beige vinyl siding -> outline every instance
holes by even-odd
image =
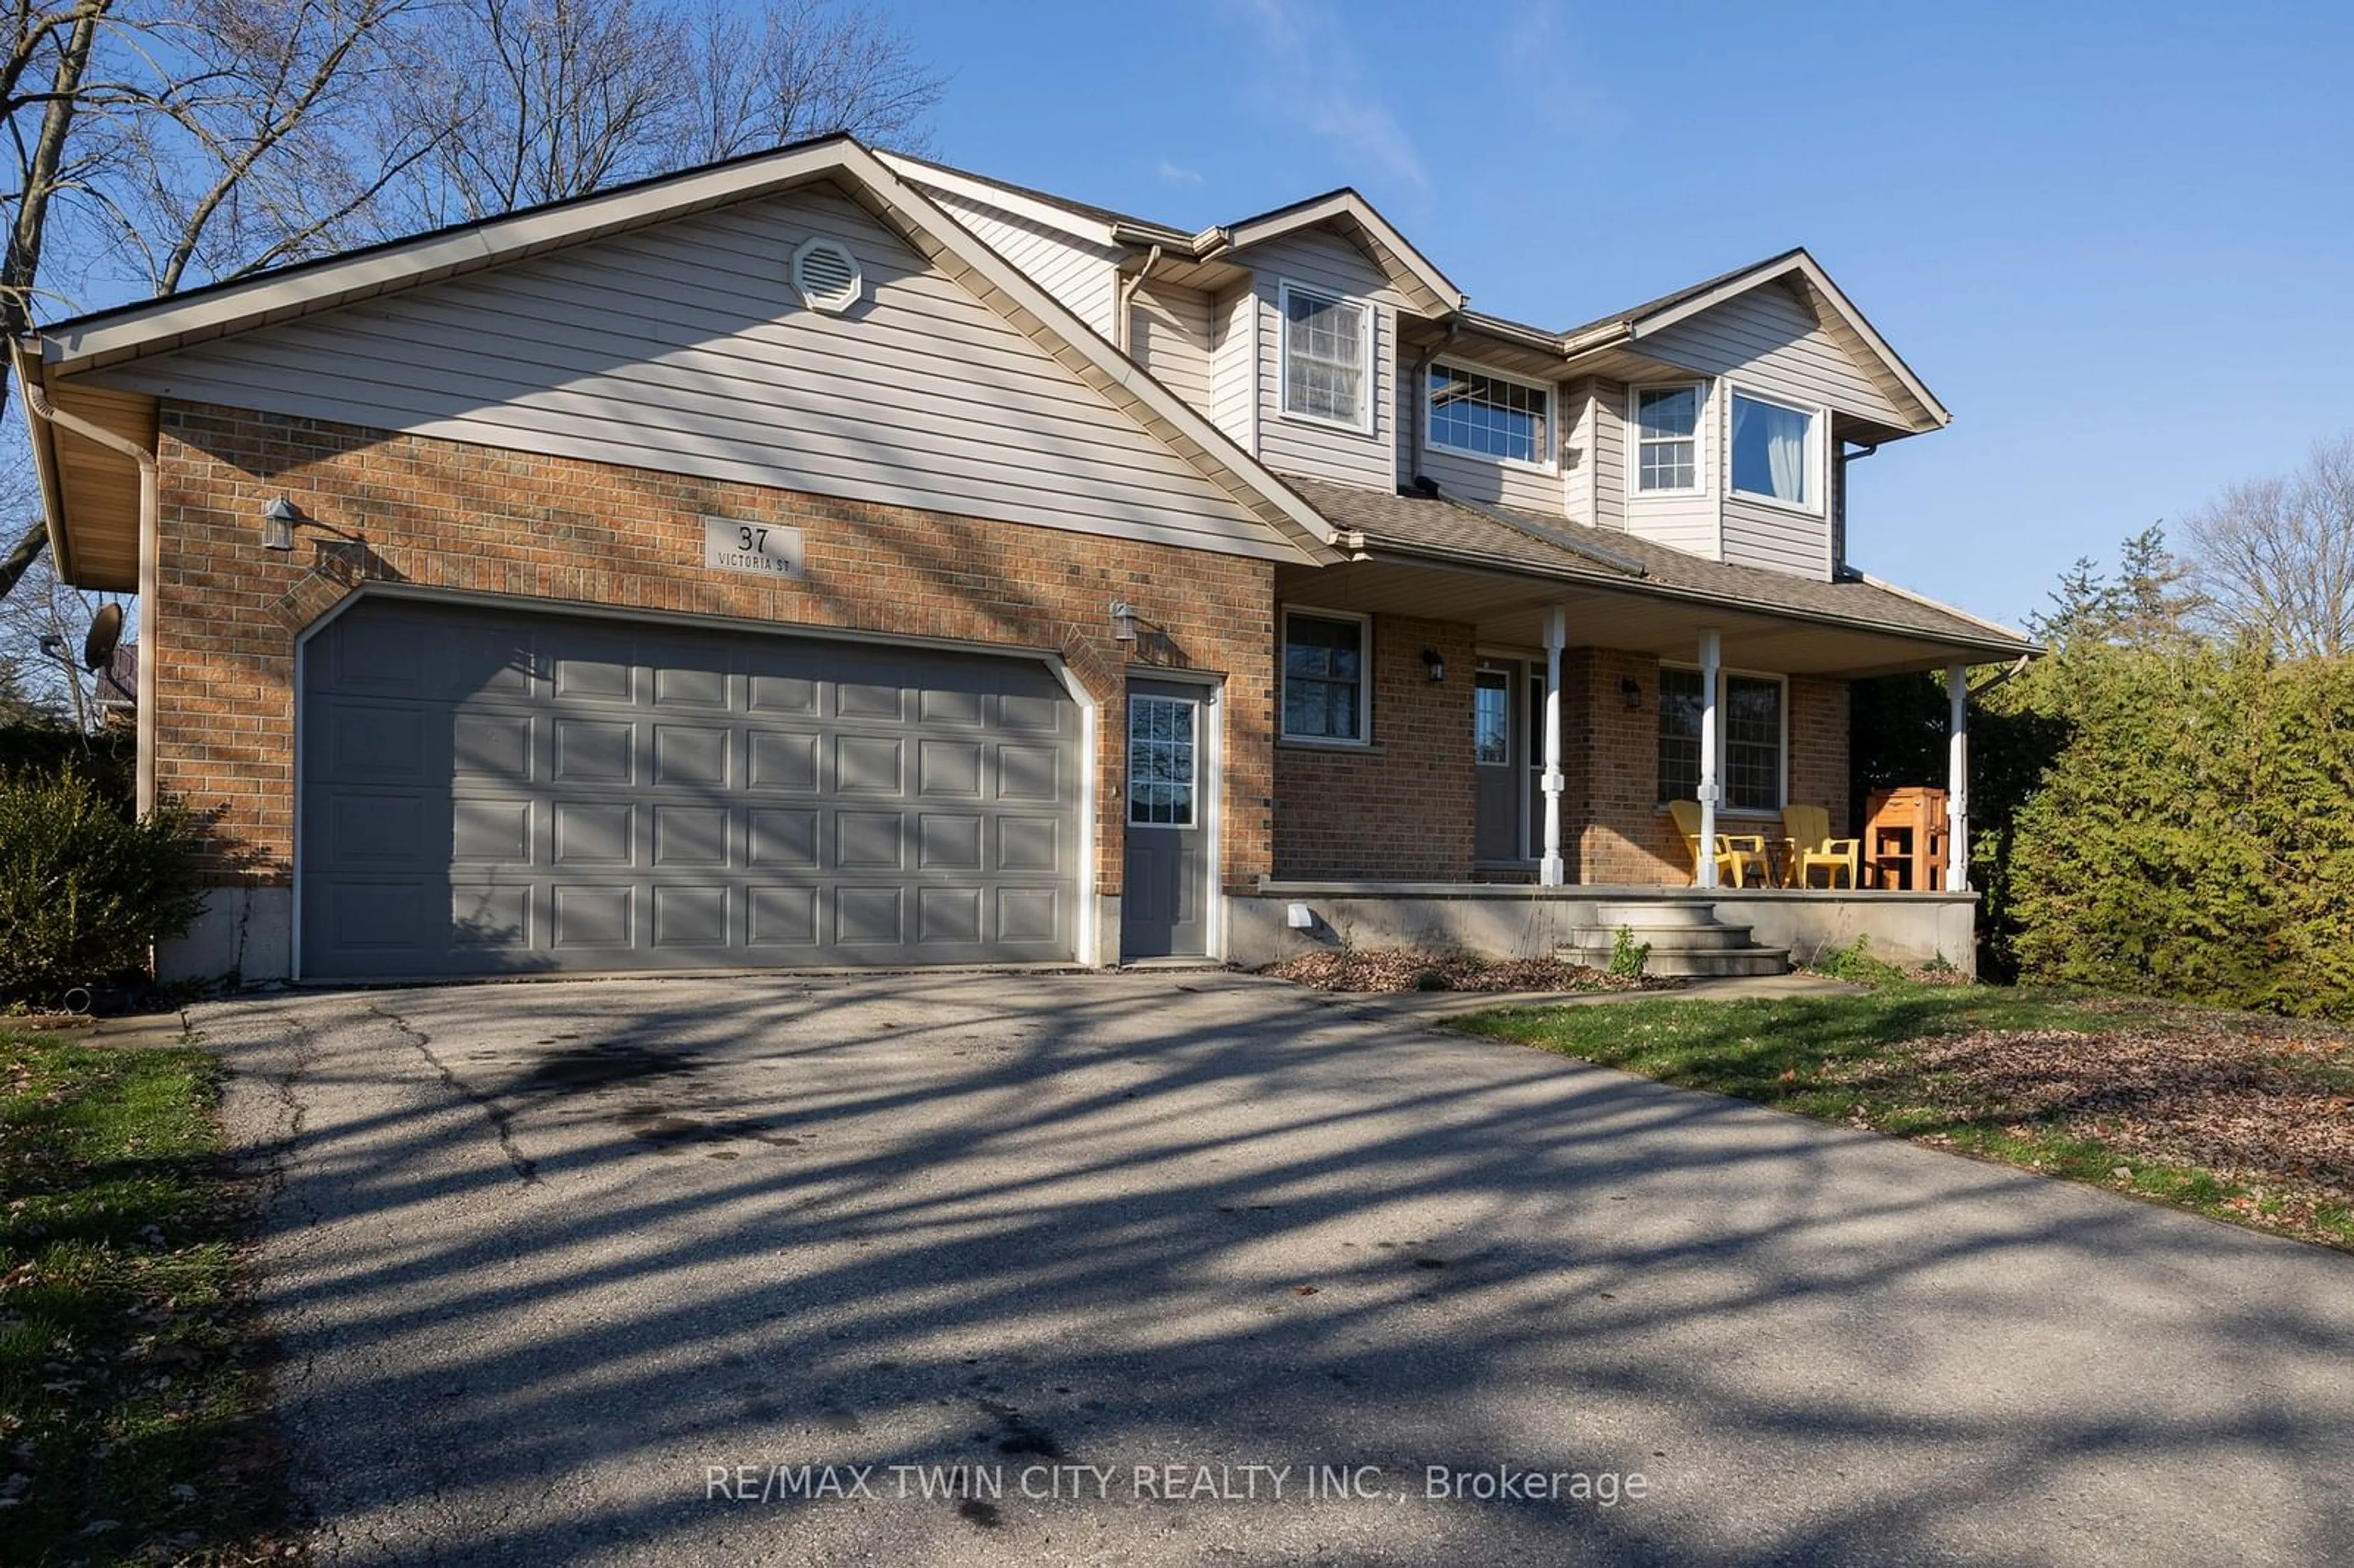
[[[1829,580],[1829,525],[1825,519],[1728,494],[1723,506],[1723,558],[1728,562],[1775,570],[1817,580]]]
[[[1256,344],[1257,315],[1256,294],[1249,287],[1240,287],[1220,295],[1212,303],[1213,336],[1210,370],[1211,399],[1211,419],[1247,453],[1257,456],[1257,348]]]
[[[1642,340],[1645,353],[1710,374],[1729,376],[1755,390],[1810,407],[1822,407],[1898,426],[1908,422],[1863,368],[1844,351],[1787,286],[1778,281],[1762,285]]]
[[[1624,384],[1600,382],[1617,393],[1603,408],[1604,422],[1616,425],[1623,461],[1617,478],[1626,529],[1634,535],[1710,559],[1722,559],[1721,455],[1724,448],[1723,411],[1726,401],[1721,385],[1703,383],[1703,406],[1698,426],[1699,491],[1691,494],[1640,495],[1630,489],[1638,464],[1632,424],[1632,389]]]
[[[1112,338],[1118,301],[1117,270],[1120,252],[1109,244],[1089,241],[955,194],[928,187],[926,195],[1107,338]]]
[[[1207,415],[1212,411],[1211,359],[1214,326],[1210,296],[1200,291],[1147,286],[1130,301],[1130,352],[1136,361],[1196,409]]]
[[[1395,308],[1400,301],[1384,275],[1362,251],[1337,235],[1304,229],[1237,253],[1235,260],[1252,267],[1258,313],[1258,457],[1273,469],[1370,488],[1388,488],[1394,483],[1396,469]],[[1280,289],[1286,282],[1368,303],[1372,332],[1371,431],[1352,430],[1282,414]]]
[[[1565,417],[1566,402],[1561,384],[1547,387],[1548,418],[1545,444],[1553,464],[1543,468],[1449,450],[1429,443],[1429,424],[1415,401],[1425,394],[1409,363],[1399,369],[1397,445],[1404,453],[1421,441],[1420,471],[1438,483],[1446,493],[1554,517],[1564,515],[1563,476],[1557,461],[1564,440],[1560,422]],[[1475,371],[1480,367],[1472,359],[1447,360],[1443,355],[1438,363],[1455,363]]]
[[[1568,443],[1574,476],[1570,493],[1572,518],[1597,526],[1624,529],[1626,475],[1622,429],[1616,411],[1625,407],[1625,384],[1590,376],[1571,383],[1569,393],[1576,415]]]
[[[744,204],[185,350],[92,379],[146,392],[523,450],[1274,558],[1290,554],[1263,525],[995,313],[830,188]],[[865,302],[839,317],[805,309],[786,281],[792,247],[814,232],[839,238],[859,257]]]

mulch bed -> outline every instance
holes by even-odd
[[[1605,971],[1555,959],[1493,960],[1468,953],[1409,949],[1313,952],[1258,971],[1320,991],[1353,992],[1455,991],[1479,992],[1565,992],[1663,989],[1663,982],[1610,976]]]
[[[1947,1077],[1960,1096],[2018,1120],[2042,1122],[2149,1160],[2202,1169],[2257,1192],[2231,1205],[2250,1212],[2270,1198],[2287,1220],[2306,1223],[2317,1206],[2354,1207],[2354,1044],[2327,1032],[2279,1024],[2252,1032],[2249,1019],[2183,1012],[2160,1015],[2149,1024],[2087,1033],[2061,1030],[1978,1033],[1924,1044],[1914,1062],[1921,1068]]]

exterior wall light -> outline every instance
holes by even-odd
[[[1428,673],[1429,679],[1434,683],[1444,682],[1445,668],[1442,655],[1437,650],[1426,648],[1422,652],[1421,656]]]
[[[1643,705],[1643,694],[1640,683],[1632,677],[1622,678],[1621,687],[1625,706],[1629,711],[1638,711]]]
[[[301,509],[282,494],[271,500],[264,510],[262,521],[262,545],[265,549],[279,552],[292,551],[293,545],[293,532],[296,524],[305,520]]]
[[[1115,640],[1123,642],[1135,642],[1138,639],[1138,617],[1132,607],[1125,600],[1112,602],[1108,607]]]

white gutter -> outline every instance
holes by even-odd
[[[137,594],[142,647],[136,674],[135,806],[142,818],[155,808],[155,687],[157,659],[153,639],[157,580],[159,487],[156,454],[127,439],[51,404],[45,387],[30,371],[21,342],[12,342],[10,346],[27,408],[43,422],[66,430],[132,460],[139,470]],[[53,537],[63,530],[62,517],[55,519]]]
[[[1118,311],[1114,323],[1114,344],[1124,353],[1133,355],[1131,316],[1134,299],[1162,258],[1164,249],[1156,243],[1133,278],[1120,284],[1118,292]]]

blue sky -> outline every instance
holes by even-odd
[[[1850,554],[1865,569],[1985,614],[2016,620],[2079,554],[2110,558],[2122,536],[2194,511],[2229,482],[2292,469],[2315,441],[2354,428],[2354,6],[2327,4],[1806,4],[1734,5],[1330,4],[1330,0],[1207,0],[1184,7],[902,0],[886,9],[953,80],[935,122],[935,155],[1012,180],[1190,227],[1234,218],[1344,183],[1363,190],[1488,311],[1556,327],[1586,319],[1799,243],[1808,247],[1956,415],[1951,429],[1893,446],[1853,471]]]

